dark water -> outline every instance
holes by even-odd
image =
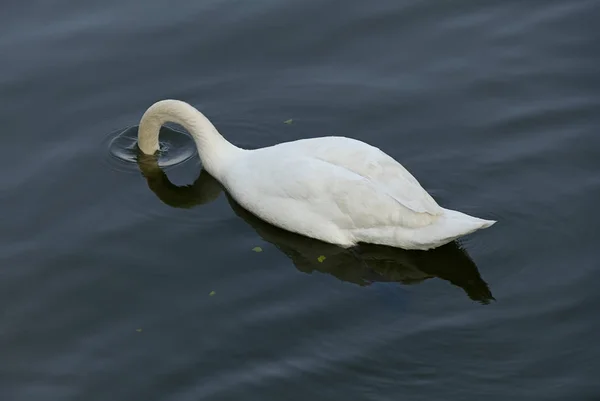
[[[75,2],[7,1],[0,12],[0,83],[2,142],[0,261],[0,399],[7,400],[595,400],[600,399],[600,321],[598,201],[600,197],[600,54],[599,5],[597,1],[255,1]],[[253,148],[299,138],[335,134],[359,138],[380,147],[407,166],[442,205],[500,222],[462,241],[462,250],[453,244],[426,254],[366,246],[353,253],[276,230],[241,211],[202,169],[196,156],[163,172],[152,158],[129,164],[113,157],[108,147],[118,132],[137,123],[144,110],[156,100],[172,97],[188,101],[208,115],[223,134],[238,145]],[[189,142],[186,137],[164,130],[184,160]]]

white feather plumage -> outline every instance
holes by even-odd
[[[286,230],[345,247],[349,247],[361,242],[392,246],[408,249],[432,249],[480,229],[491,226],[495,221],[481,219],[440,207],[418,182],[402,165],[379,149],[360,141],[344,137],[325,137],[299,140],[253,150],[241,149],[226,141],[205,116],[189,104],[175,100],[163,100],[152,105],[142,117],[138,133],[138,145],[145,154],[154,154],[158,149],[158,131],[165,122],[174,122],[186,128],[195,140],[204,168],[220,182],[240,205],[267,222]]]

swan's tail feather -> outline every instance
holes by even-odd
[[[489,227],[496,223],[496,221],[477,218],[458,211],[448,209],[444,209],[444,213],[435,225],[439,233],[449,238],[450,241],[462,236],[467,235],[481,229],[484,229]]]
[[[427,227],[419,229],[412,239],[419,244],[420,249],[431,249],[443,245],[479,230],[487,228],[496,223],[496,221],[483,219],[471,216],[454,210],[444,209],[443,213],[435,223]]]
[[[470,216],[460,212],[447,209],[443,209],[443,213],[431,224],[424,227],[414,228],[410,228],[394,226],[383,228],[378,227],[374,228],[354,230],[353,233],[356,242],[361,242],[385,245],[394,246],[406,249],[414,249],[427,250],[439,247],[478,230],[490,227],[497,222],[493,220],[487,220]]]

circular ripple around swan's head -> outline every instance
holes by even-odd
[[[195,156],[197,150],[194,142],[189,134],[164,126],[160,129],[159,142],[158,164],[162,169],[180,164]],[[140,151],[137,145],[137,137],[138,127],[134,126],[126,129],[120,132],[115,136],[110,139],[109,148],[110,155],[119,162],[129,166],[133,169],[137,170],[137,159]]]

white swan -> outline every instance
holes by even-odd
[[[144,154],[153,154],[159,150],[159,130],[164,123],[171,122],[183,126],[194,138],[204,168],[219,181],[238,203],[261,219],[283,229],[344,247],[351,247],[360,242],[385,245],[407,249],[427,250],[438,247],[477,230],[491,226],[495,221],[481,219],[440,207],[403,166],[379,149],[357,140],[343,137],[325,137],[293,141],[254,150],[241,149],[224,139],[210,121],[199,111],[187,103],[176,100],[162,100],[149,107],[142,117],[138,131],[138,146]]]

